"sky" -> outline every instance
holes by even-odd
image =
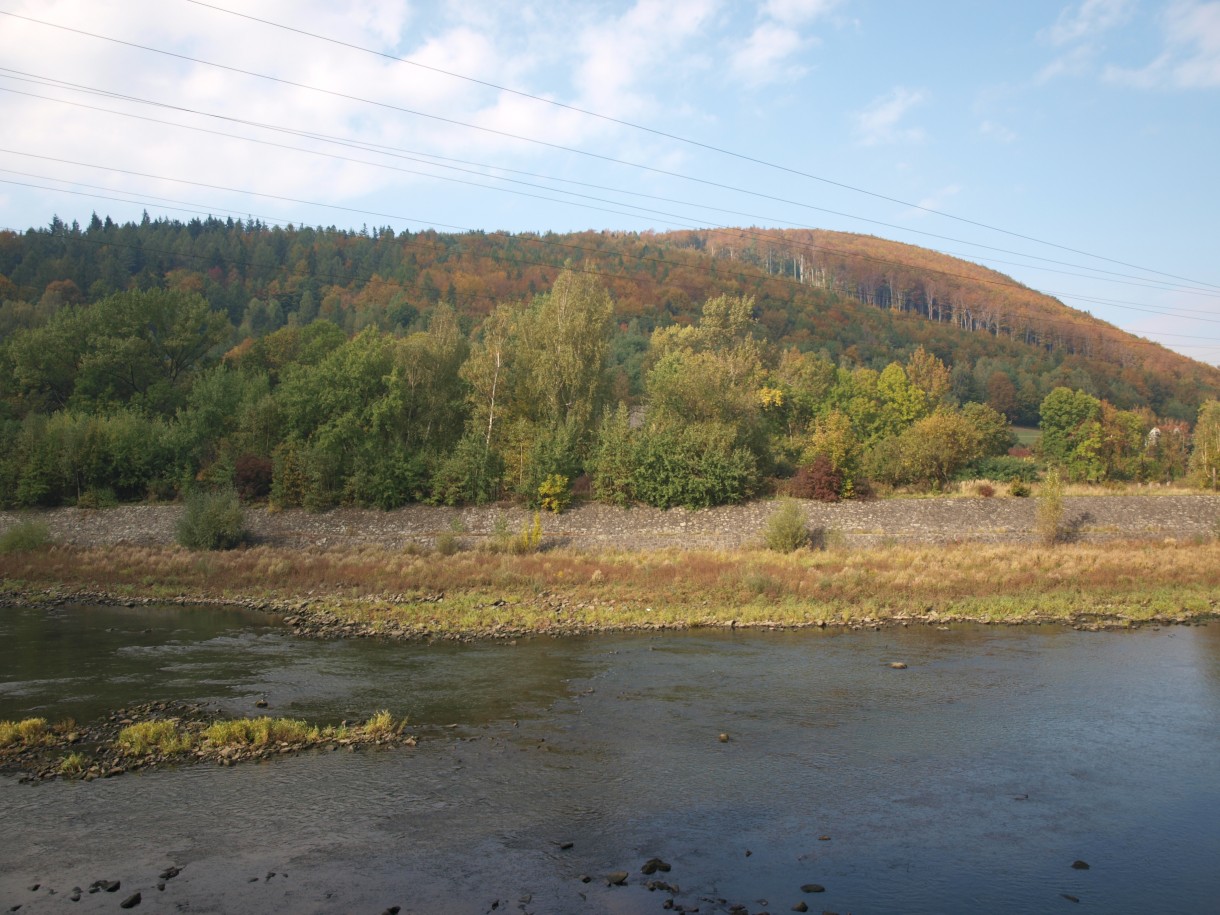
[[[921,245],[982,263],[1121,327],[1207,363],[1220,363],[1220,0],[1027,0],[1021,3],[870,0],[463,0],[454,3],[413,0],[0,0],[0,227],[19,231],[60,219],[229,216],[280,224],[460,231],[664,230],[715,226],[810,227],[865,233]]]

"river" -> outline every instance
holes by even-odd
[[[658,913],[666,910],[787,912],[802,899],[813,912],[879,912],[1215,912],[1220,882],[1220,625],[1092,634],[1054,627],[640,634],[435,645],[296,640],[259,615],[215,608],[69,608],[0,610],[0,717],[86,718],[132,703],[162,699],[204,700],[226,713],[249,715],[262,697],[274,713],[331,723],[388,708],[420,730],[418,748],[310,754],[229,768],[198,765],[97,781],[20,784],[15,776],[0,777],[0,905],[23,912],[111,912],[133,891],[143,895],[138,912],[409,912]],[[69,902],[68,891],[100,879],[121,880],[122,889]],[[645,877],[640,866],[655,856],[673,869]],[[171,864],[183,870],[158,891],[158,873]],[[626,886],[606,885],[613,871],[629,871]],[[647,889],[658,878],[679,890]]]

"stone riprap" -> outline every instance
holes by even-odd
[[[812,528],[822,536],[854,546],[962,541],[1019,543],[1036,541],[1036,499],[936,497],[830,503],[800,502]],[[253,542],[285,547],[428,546],[445,534],[454,533],[468,547],[494,536],[497,528],[514,534],[532,523],[533,512],[511,505],[460,508],[414,505],[386,512],[347,508],[320,513],[252,507],[247,510],[247,522]],[[593,503],[581,505],[559,515],[542,513],[543,538],[549,544],[590,550],[727,549],[760,545],[763,528],[777,503],[762,501],[742,505],[696,510],[637,507],[626,509]],[[1114,539],[1188,539],[1220,535],[1220,495],[1098,495],[1066,498],[1064,522],[1071,537],[1087,541]],[[21,520],[45,521],[54,541],[81,546],[120,544],[173,545],[181,504],[139,504],[100,510],[66,508],[0,513],[0,533]]]

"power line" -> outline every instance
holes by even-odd
[[[120,174],[190,185],[215,190],[349,212],[359,215],[424,224],[440,224],[416,218],[347,206],[230,187],[203,182],[99,165],[45,155],[0,148],[0,152]],[[1026,287],[1012,281],[973,276],[929,267],[915,267],[909,264],[859,252],[831,248],[824,245],[806,244],[797,242],[797,246],[827,254],[856,258],[893,267],[899,267],[956,279],[1015,289],[1028,293],[1039,294]],[[1106,304],[1115,307],[1210,323],[1220,323],[1212,319],[1194,317],[1176,312],[1154,310],[1136,303],[1124,303],[1119,300],[1107,300]],[[1092,298],[1063,293],[1045,292],[1041,295],[1080,299],[1084,301],[1098,301]],[[584,252],[588,249],[562,243],[552,243],[564,247],[571,247]],[[449,225],[445,227],[466,231],[475,231],[461,226]],[[743,237],[749,237],[749,233],[744,230],[735,230]],[[1099,319],[1092,318],[1100,324],[1106,324]]]
[[[197,0],[185,0],[189,3],[316,39],[445,75],[634,129],[775,170],[805,178],[970,225],[1077,254],[1144,271],[1181,280],[1186,278],[1142,267],[1052,242],[879,193],[725,148],[560,102],[520,90],[514,89],[369,48]],[[1209,286],[1217,284],[1186,280]]]
[[[1037,322],[1040,326],[1059,327],[1085,327],[1095,331],[1102,329],[1118,330],[1126,336],[1125,343],[1152,346],[1162,351],[1168,349],[1162,344],[1144,339],[1106,324],[1095,319],[1091,322],[1060,318],[1045,318]],[[605,252],[574,245],[525,236],[516,236],[528,241],[541,244],[566,248],[571,248],[596,255],[620,257],[624,256],[644,261],[655,262],[675,267],[694,267],[705,272],[715,272],[715,268],[681,263],[664,259],[632,254],[628,252]],[[551,270],[570,269],[576,272],[620,281],[624,280],[640,283],[646,280],[637,276],[610,273],[585,267],[575,267],[558,265],[544,262],[520,260],[519,263]],[[107,244],[152,253],[158,253],[176,257],[190,257],[196,259],[207,259],[216,255],[200,255],[150,249],[142,245],[125,245],[113,242],[94,242],[82,235],[78,235],[73,238],[96,244]],[[805,288],[802,284],[796,283],[783,277],[759,274],[738,272],[739,277],[748,277],[758,280]],[[261,270],[268,269],[249,262],[220,257],[221,261],[234,265],[246,266]],[[488,294],[472,293],[460,293],[456,294],[463,298],[478,298],[498,302],[497,298]],[[1007,312],[992,312],[998,318],[1028,320],[1028,316],[1014,314]],[[417,247],[419,243],[417,235],[415,239],[398,239],[399,243]],[[340,279],[350,283],[349,277],[332,274],[314,274],[334,279]],[[287,264],[273,268],[277,272],[287,272]],[[509,239],[515,237],[506,233],[490,233]],[[422,281],[406,281],[411,285],[422,286]],[[1015,335],[1010,335],[1011,342],[1017,342]],[[1188,337],[1188,339],[1212,339],[1214,338]],[[1189,347],[1211,349],[1212,346]],[[94,196],[101,197],[102,195],[83,194],[82,196]],[[844,293],[836,293],[831,289],[832,294],[847,295]],[[1185,349],[1188,344],[1177,344]],[[68,193],[79,193],[71,191],[62,191]],[[434,244],[425,247],[435,248]],[[404,219],[406,217],[388,217]],[[199,210],[189,210],[194,213]],[[899,312],[905,316],[906,312]],[[1220,323],[1215,321],[1208,323]]]
[[[569,195],[595,201],[629,207],[644,213],[690,220],[707,228],[720,225],[691,217],[614,201],[513,179],[419,158],[414,156],[428,156],[432,154],[415,152],[409,155],[399,154],[410,152],[382,146],[353,141],[257,122],[233,118],[193,109],[140,99],[131,96],[117,95],[117,97],[158,107],[163,107],[208,117],[232,121],[260,128],[323,141],[437,167],[449,169],[494,180],[507,182]],[[0,87],[1,91],[113,115],[209,134],[342,161],[437,179],[467,184],[471,186],[507,192],[505,188],[496,188],[439,175],[346,156],[239,135],[172,121],[168,121],[69,100],[39,95],[8,88]],[[567,183],[650,199],[681,204],[728,214],[769,221],[800,229],[813,229],[811,227],[776,218],[742,212],[695,202],[680,200],[577,181],[465,160],[452,159],[448,157],[433,157],[486,169],[496,169],[540,178],[544,180]],[[1081,267],[1111,276],[1093,276],[1034,265],[944,251],[940,253],[966,258],[972,258],[985,263],[996,263],[1033,269],[1086,279],[1099,280],[1161,291],[1173,291],[1211,297],[1220,296],[1220,292],[1214,292],[1173,284],[1159,283],[1155,285],[1133,281],[1140,278],[1096,268]],[[526,195],[553,202],[624,215],[633,215],[553,198]],[[835,211],[823,210],[830,213],[902,230],[903,227]],[[972,245],[976,243],[914,230],[909,230],[917,233]],[[112,94],[63,82],[70,88],[107,95]],[[1064,263],[1020,252],[1006,252],[1054,263]],[[787,245],[803,245],[780,235],[777,239]],[[755,232],[752,237],[763,238],[774,238],[764,232]],[[676,223],[667,224],[685,228],[693,227]],[[976,245],[991,250],[1005,251],[984,245]],[[6,76],[0,72],[0,78],[17,78]],[[39,84],[53,86],[61,80],[54,83]],[[1126,277],[1120,279],[1110,277]],[[823,208],[811,207],[818,210]]]
[[[433,120],[645,171],[742,193],[752,193],[744,189],[602,154],[403,107],[219,63],[6,11],[0,11],[2,15],[125,46],[272,82]],[[902,205],[922,210],[986,229],[1095,259],[1197,285],[1220,289],[1220,285],[1192,279],[1087,252],[934,210],[894,198],[872,192],[741,154],[706,145],[708,149],[737,158]],[[697,141],[685,140],[693,145],[706,146]]]

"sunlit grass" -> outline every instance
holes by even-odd
[[[87,767],[88,763],[88,759],[82,754],[78,752],[73,752],[61,760],[59,767],[59,772],[64,775],[73,776],[83,773]]]
[[[141,756],[157,753],[169,755],[187,750],[193,745],[192,736],[172,721],[164,720],[150,720],[135,723],[122,729],[116,739],[116,745],[127,754]]]
[[[262,747],[276,743],[300,743],[318,739],[320,735],[319,729],[302,720],[282,718],[258,717],[215,722],[203,731],[203,738],[213,745],[220,747]]]
[[[36,717],[15,721],[0,721],[0,747],[20,746],[25,747],[41,745],[48,742],[52,737],[52,733],[45,718]]]
[[[872,548],[845,548],[840,541],[828,549],[779,554],[764,550],[668,550],[591,553],[564,549],[524,555],[463,551],[451,556],[414,556],[370,545],[341,550],[293,550],[260,546],[231,553],[209,554],[206,574],[191,553],[179,549],[127,546],[98,549],[65,548],[23,555],[19,575],[10,570],[14,561],[0,556],[0,570],[14,587],[45,592],[48,583],[130,597],[308,604],[379,632],[490,633],[512,630],[548,632],[703,625],[799,625],[814,621],[967,613],[989,619],[1029,619],[1028,608],[1063,617],[1083,612],[1138,620],[1154,604],[1162,615],[1215,613],[1205,596],[1220,593],[1220,541],[1202,538],[1190,540],[1067,543],[1048,547],[1032,544],[895,544]]]

